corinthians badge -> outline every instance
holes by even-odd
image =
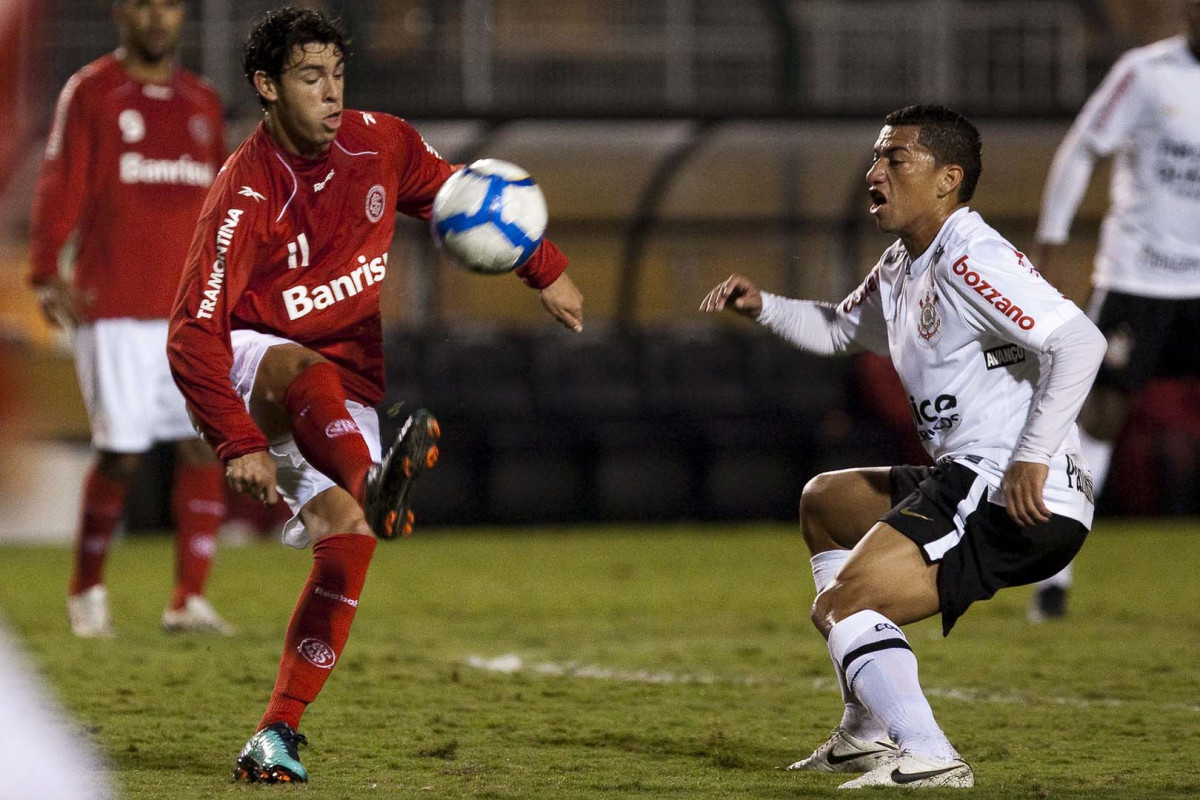
[[[938,300],[936,291],[931,291],[926,292],[924,299],[919,302],[919,316],[917,328],[920,336],[931,344],[940,331],[941,321],[936,304]]]

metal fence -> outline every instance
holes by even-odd
[[[977,114],[1064,113],[1076,110],[1085,93],[1084,23],[1076,3],[1067,1],[887,0],[509,0],[343,0],[318,4],[343,17],[354,42],[350,90],[351,104],[425,118],[483,116],[841,115],[874,114],[903,102],[945,101]],[[277,3],[272,0],[195,0],[185,42],[184,61],[212,79],[235,113],[253,111],[254,101],[240,74],[240,48],[253,19]],[[55,86],[79,66],[113,47],[115,37],[106,4],[93,0],[58,0],[43,48]]]

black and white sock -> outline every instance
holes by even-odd
[[[843,716],[839,726],[853,737],[869,742],[881,740],[887,736],[886,729],[847,688],[841,668],[837,660],[833,658],[833,665],[844,705]],[[832,582],[844,562],[849,558],[851,550],[831,550],[815,554],[810,560],[815,584],[818,594]]]
[[[864,610],[850,616],[834,625],[829,636],[829,650],[835,662],[841,665],[847,688],[886,728],[889,735],[904,750],[935,760],[949,761],[960,757],[935,721],[931,708],[920,687],[916,659],[906,638],[897,625],[875,611]]]

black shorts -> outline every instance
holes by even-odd
[[[918,544],[927,563],[939,563],[937,580],[944,636],[973,602],[991,598],[999,589],[1028,584],[1050,577],[1067,565],[1081,548],[1088,531],[1080,521],[1054,514],[1048,522],[1029,528],[1021,528],[1002,507],[988,501],[989,483],[981,476],[959,463],[947,462],[934,467],[898,466],[890,470],[892,509],[880,519]]]
[[[1108,350],[1094,385],[1118,388],[1131,394],[1136,392],[1152,379],[1160,377],[1200,376],[1200,360],[1196,344],[1200,339],[1200,298],[1178,300],[1144,297],[1096,289],[1088,311],[1108,342]]]

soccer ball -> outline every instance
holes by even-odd
[[[494,159],[482,159],[474,162],[451,175],[439,190],[433,204],[431,226],[434,239],[455,262],[471,271],[494,274],[507,272],[520,266],[529,259],[542,241],[548,217],[546,202],[539,187],[524,169],[511,163]]]

